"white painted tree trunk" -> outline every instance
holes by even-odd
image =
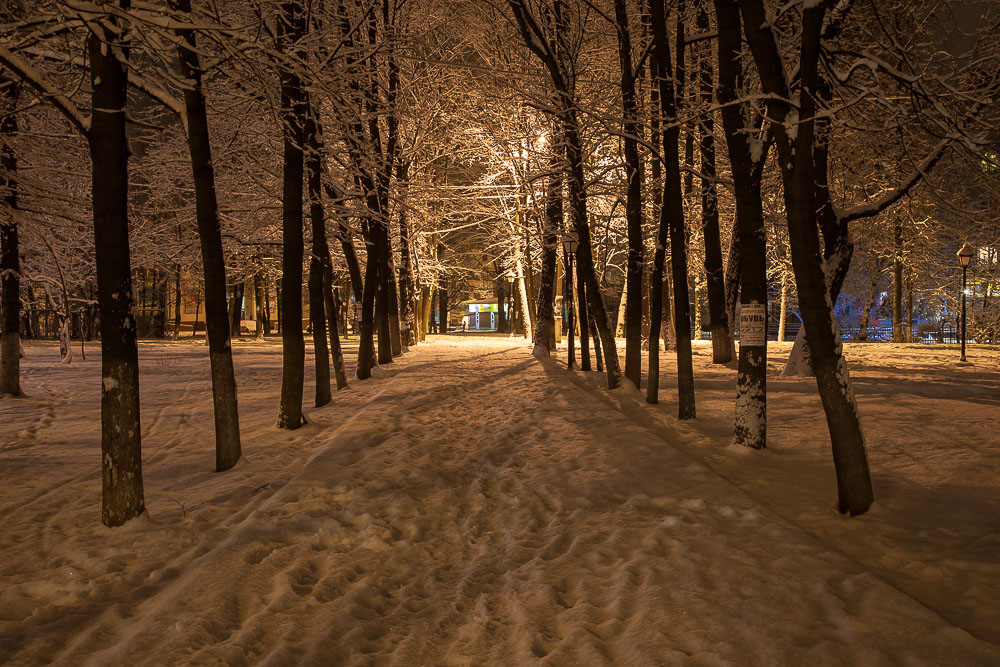
[[[517,281],[521,302],[523,324],[524,334],[524,338],[529,341],[533,341],[533,333],[529,300],[525,277],[522,263],[519,258],[515,263],[515,267],[517,274]]]
[[[627,305],[627,284],[623,283],[619,305],[615,335],[617,337],[624,337],[625,317]]]

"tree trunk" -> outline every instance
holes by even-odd
[[[636,74],[633,70],[629,24],[625,0],[615,0],[615,14],[617,27],[623,112],[623,149],[627,180],[626,199],[626,217],[628,241],[628,252],[625,297],[625,331],[626,345],[624,375],[638,389],[641,383],[642,301],[644,262],[644,243],[642,225],[642,169],[638,149],[638,140],[641,129],[635,86]]]
[[[859,323],[859,329],[857,337],[857,341],[867,341],[871,314],[873,309],[878,287],[878,283],[881,272],[881,268],[876,261],[876,268],[869,283],[869,287],[864,304],[862,317]]]
[[[308,282],[309,314],[313,340],[315,375],[315,407],[321,407],[331,402],[330,367],[330,353],[327,343],[327,318],[324,287],[327,259],[330,254],[326,237],[325,221],[321,187],[321,130],[318,119],[318,108],[308,91],[305,95],[307,111],[304,127],[305,157],[304,162],[312,237]]]
[[[727,320],[728,342],[730,349],[730,360],[736,358],[735,341],[735,329],[737,325],[736,314],[737,303],[739,299],[741,278],[741,248],[739,243],[738,222],[730,238],[729,254],[726,261],[725,284],[726,316]]]
[[[303,127],[307,114],[301,79],[296,72],[283,66],[279,72],[281,92],[281,114],[283,134],[282,252],[281,303],[280,313],[283,356],[281,394],[277,424],[279,428],[296,429],[305,423],[302,411],[304,376],[304,339],[302,329],[302,265],[304,252],[302,207],[303,197]],[[278,21],[278,44],[281,51],[298,50],[297,42],[306,32],[304,9],[296,2],[284,2],[281,6]]]
[[[562,227],[563,210],[562,205],[562,183],[559,160],[556,156],[552,161],[547,185],[542,257],[542,270],[539,282],[539,290],[537,299],[536,326],[533,354],[538,357],[550,355],[555,349],[555,292],[558,232]]]
[[[905,332],[905,342],[912,342],[914,321],[913,302],[913,286],[912,275],[907,281],[907,317],[908,325]]]
[[[344,360],[337,323],[337,315],[338,311],[337,304],[338,299],[336,292],[332,286],[332,271],[329,249],[325,261],[323,281],[324,304],[328,322],[327,326],[335,376],[338,391],[348,386]]]
[[[242,313],[245,290],[245,283],[242,281],[234,283],[232,293],[229,312],[229,318],[230,338],[238,338],[241,334]]]
[[[902,226],[900,221],[897,217],[894,224],[894,240],[893,277],[893,331],[892,342],[897,343],[906,342],[905,322],[903,316],[903,272],[902,249]]]
[[[16,111],[19,88],[19,83],[0,72],[0,99],[3,103],[0,124],[0,189],[5,192],[3,216],[0,220],[0,318],[0,394],[21,395],[20,381],[20,324],[21,314],[20,291],[20,262],[17,212],[18,206],[17,158],[13,145],[18,129]]]
[[[506,306],[506,291],[504,285],[504,280],[502,276],[495,279],[495,285],[494,290],[498,304],[498,308],[496,326],[497,333],[508,333]]]
[[[832,211],[829,190],[816,184],[825,184],[824,173],[817,174],[815,159],[819,53],[826,6],[820,3],[803,7],[801,21],[801,51],[795,60],[800,90],[798,94],[799,106],[794,110],[797,132],[790,136],[786,124],[791,108],[786,101],[790,98],[780,53],[761,0],[740,0],[746,33],[765,91],[769,96],[768,115],[779,151],[792,260],[803,321],[808,336],[811,358],[830,433],[838,485],[839,511],[853,515],[865,513],[874,499],[867,459],[865,442],[856,402],[838,332],[820,245],[817,212],[823,210]]]
[[[109,527],[119,526],[145,512],[142,479],[138,357],[131,274],[128,226],[128,144],[126,136],[126,118],[128,45],[99,18],[91,23],[87,46],[91,66],[92,112],[89,140],[92,163],[92,195],[102,355],[101,421],[102,425],[102,522]]]
[[[234,466],[241,456],[241,446],[236,386],[226,308],[226,275],[205,101],[194,31],[178,30],[178,35],[185,44],[178,49],[180,77],[191,83],[183,91],[188,124],[188,142],[196,199],[196,215],[203,267],[206,311],[206,340],[209,346],[216,442],[216,470],[221,472]],[[190,14],[190,0],[175,0],[174,8]],[[201,298],[199,293],[193,335],[196,331]]]
[[[406,197],[409,185],[408,172],[410,164],[408,160],[401,160],[397,167],[397,181],[400,185],[399,204],[400,249],[400,269],[399,276],[401,311],[401,324],[403,343],[407,346],[415,346],[418,341],[418,333],[416,309],[414,301],[415,290],[413,270],[410,247],[410,237]]]
[[[713,363],[724,364],[732,360],[732,344],[730,326],[727,309],[726,291],[719,224],[714,127],[713,113],[709,112],[703,116],[698,128],[700,133],[702,226],[704,249],[704,266],[706,278],[706,288],[713,352]],[[714,91],[713,76],[713,64],[707,49],[703,49],[700,58],[700,91],[702,103],[707,106],[711,105]],[[703,3],[698,7],[696,27],[701,34],[709,31],[708,15]]]
[[[431,330],[431,320],[433,308],[433,299],[434,293],[432,289],[429,285],[424,285],[421,290],[421,334],[422,340],[425,340],[427,335]]]
[[[182,300],[181,283],[181,268],[179,263],[175,265],[174,282],[174,315],[173,340],[179,340],[179,336],[181,321],[181,304]]]
[[[266,309],[264,292],[265,288],[262,281],[260,272],[254,273],[254,286],[256,313],[255,314],[255,340],[264,340],[265,330]]]
[[[737,213],[737,224],[729,258],[738,253],[739,269],[729,271],[739,275],[740,299],[746,309],[755,311],[767,304],[766,245],[764,221],[760,191],[761,183],[745,129],[746,122],[743,104],[738,102],[741,81],[740,56],[742,49],[742,30],[738,7],[729,0],[715,0],[718,26],[718,53],[719,71],[718,94],[734,183]],[[734,443],[760,450],[766,446],[766,321],[763,339],[753,340],[741,330],[734,425]],[[761,155],[757,160],[764,161],[767,155]]]
[[[678,393],[679,404],[678,415],[681,420],[695,417],[695,404],[691,342],[690,308],[688,295],[684,221],[680,168],[678,160],[679,126],[673,123],[663,131],[664,186],[657,251],[664,245],[669,231],[673,280],[673,314],[677,351]],[[659,74],[658,80],[661,111],[665,119],[676,119],[675,94],[663,5],[655,0],[652,4],[651,23],[653,35],[653,54]],[[659,275],[654,264],[654,279],[662,275],[663,259],[659,261]],[[656,403],[656,394],[647,392],[647,401]],[[652,367],[649,374],[652,379]]]
[[[595,273],[587,212],[582,147],[575,110],[570,106],[561,113],[567,160],[569,164],[569,192],[573,225],[579,242],[575,261],[578,280],[578,293],[580,297],[581,355],[586,355],[582,344],[585,339],[584,328],[588,320],[583,313],[588,310],[593,312],[592,319],[596,325],[604,351],[608,389],[614,389],[620,384],[621,374],[615,342]],[[563,95],[565,104],[571,104],[571,98]],[[582,363],[590,365],[587,356],[583,356]]]
[[[579,330],[579,337],[580,347],[579,351],[580,359],[580,367],[582,371],[592,371],[590,348],[590,338],[589,325],[590,321],[587,297],[587,288],[577,262],[574,263],[577,297],[574,303],[577,310],[576,322]]]
[[[403,340],[400,313],[400,301],[395,265],[390,247],[388,255],[388,280],[389,286],[388,296],[389,324],[391,351],[393,356],[398,356],[402,354],[403,348]]]

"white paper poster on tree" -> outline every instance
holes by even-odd
[[[742,304],[740,312],[740,344],[747,346],[766,346],[766,318],[765,305],[755,302]]]

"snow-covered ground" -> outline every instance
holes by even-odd
[[[835,486],[825,425],[812,380],[777,377],[789,345],[772,346],[768,451],[750,452],[730,446],[734,370],[711,367],[709,346],[695,347],[699,419],[679,424],[674,417],[670,354],[664,357],[663,403],[648,407],[634,391],[603,392],[597,374],[565,371],[563,350],[556,362],[538,363],[518,339],[444,336],[411,352],[366,382],[353,381],[325,408],[306,410],[311,423],[294,433],[273,428],[280,378],[279,343],[235,343],[245,459],[233,472],[215,474],[207,349],[192,342],[141,344],[144,470],[149,516],[114,530],[99,526],[99,364],[97,355],[60,367],[54,346],[30,345],[24,367],[25,399],[0,398],[0,663],[431,665],[862,664],[997,665],[1000,657],[1000,352],[973,348],[973,367],[956,367],[953,349],[876,345],[848,346],[868,439],[878,504],[868,515],[850,520],[835,514]]]

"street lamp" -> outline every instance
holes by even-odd
[[[567,369],[572,369],[575,362],[574,329],[573,288],[572,270],[573,268],[573,259],[578,246],[578,240],[575,234],[570,234],[564,235],[562,242],[566,264],[565,290],[568,302],[568,310],[567,314],[568,328],[568,352]]]
[[[961,362],[966,362],[966,324],[967,320],[966,305],[967,281],[967,269],[975,253],[975,249],[970,243],[965,243],[957,253],[960,264],[963,270],[962,279],[962,315],[961,338]]]
[[[513,336],[514,332],[513,323],[513,314],[514,310],[513,305],[513,285],[517,276],[512,270],[508,270],[504,276],[506,282],[508,286],[508,305],[506,303],[507,311],[504,315],[506,329],[509,335]]]

